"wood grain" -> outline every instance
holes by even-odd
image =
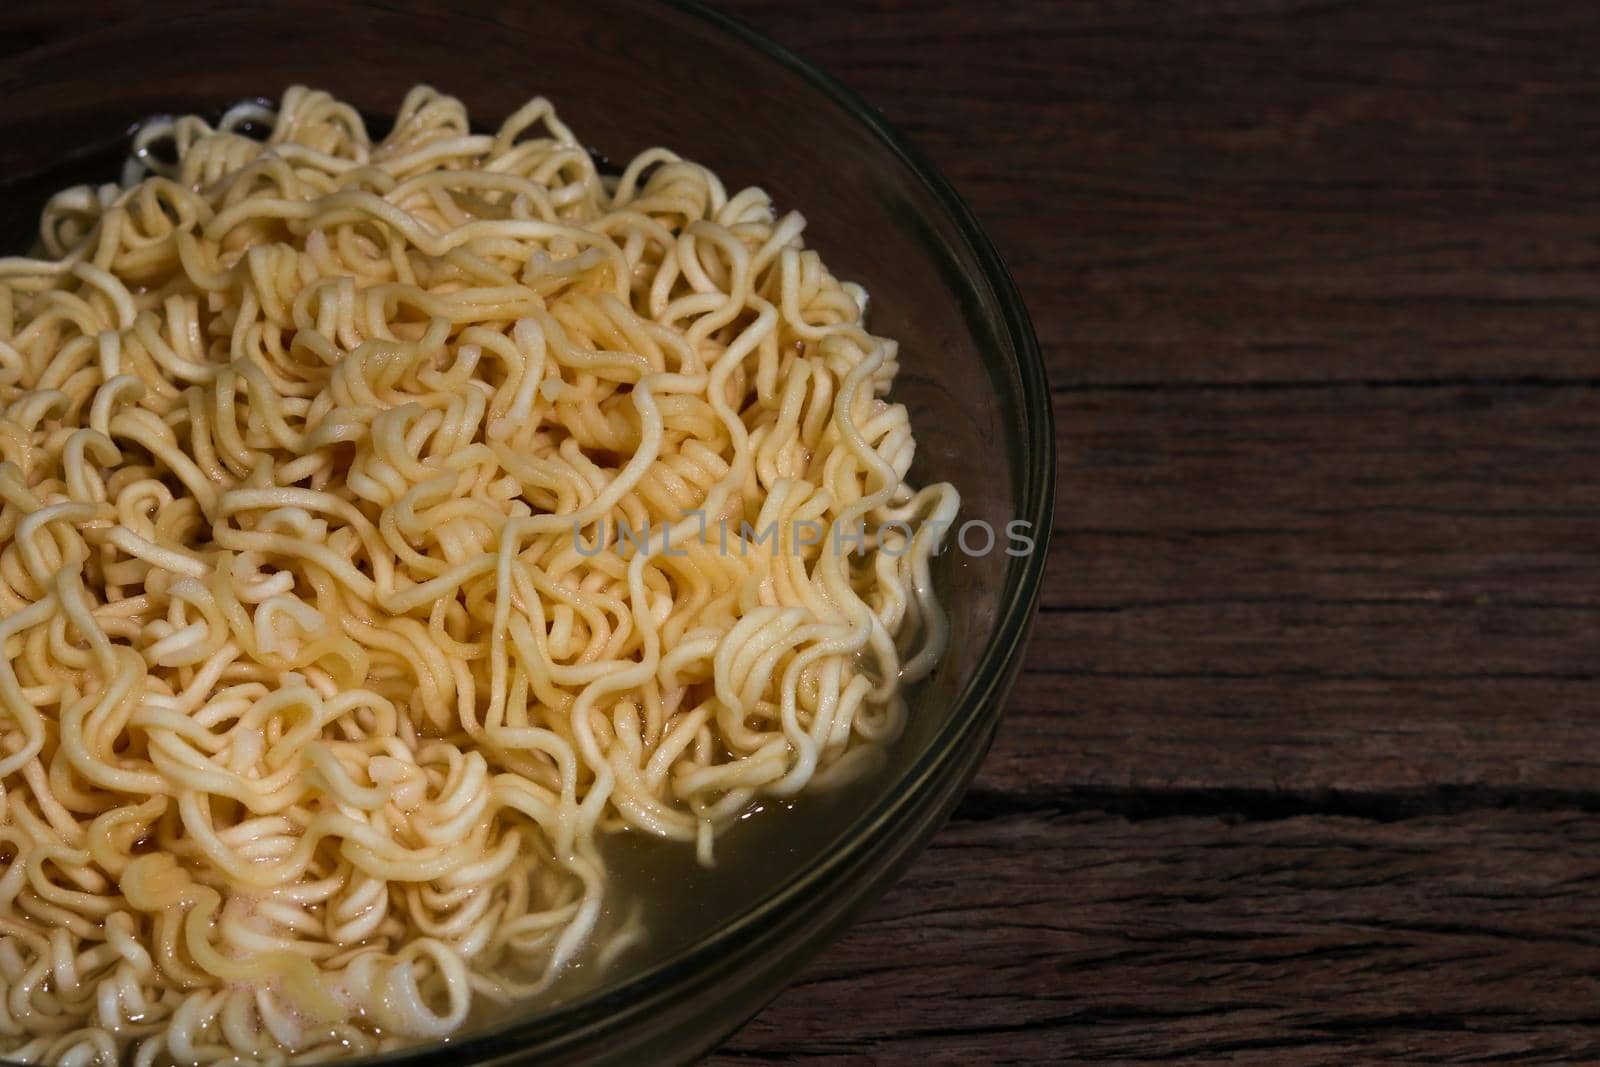
[[[785,996],[709,1062],[717,1067],[754,1063],[1210,1063],[1283,1064],[1547,1062],[1558,1054],[1600,1057],[1595,1005],[1600,998],[1600,824],[1586,815],[1479,812],[1390,823],[1323,817],[1252,820],[1182,817],[1135,820],[1098,814],[1037,814],[952,824],[887,901]]]
[[[1594,862],[1599,786],[1600,376],[1591,354],[1600,325],[1600,258],[1588,209],[1600,196],[1590,150],[1600,129],[1600,7],[1568,2],[1390,5],[1356,0],[1029,0],[1000,6],[872,0],[843,7],[723,0],[718,4],[839,75],[912,136],[953,180],[995,239],[1027,296],[1051,372],[1061,465],[1052,562],[1028,660],[990,759],[948,830],[879,908],[711,1060],[716,1064],[1596,1062],[1600,1057]]]
[[[1067,390],[1055,396],[1063,460],[1054,559],[1011,725],[1029,744],[1000,743],[984,784],[1014,791],[1088,784],[1384,791],[1432,784],[1577,791],[1593,787],[1595,763],[1573,753],[1595,749],[1600,727],[1591,715],[1600,588],[1600,546],[1592,532],[1600,501],[1600,405],[1591,389],[1510,386],[1429,388],[1328,387],[1267,390]]]

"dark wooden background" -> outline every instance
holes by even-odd
[[[1053,558],[1030,652],[993,755],[951,824],[887,899],[711,1061],[718,1066],[769,1064],[1600,1062],[1600,358],[1600,6],[1590,3],[1171,0],[809,4],[720,0],[723,8],[838,74],[911,135],[953,180],[992,234],[1026,294],[1050,367],[1061,460]]]

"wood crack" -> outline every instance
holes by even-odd
[[[1337,389],[1372,389],[1423,390],[1473,388],[1500,389],[1600,389],[1600,377],[1585,375],[1564,376],[1539,374],[1521,375],[1450,375],[1435,377],[1380,377],[1291,379],[1123,381],[1058,383],[1051,386],[1051,394],[1066,395],[1105,393],[1212,392],[1280,392]]]
[[[979,822],[1022,815],[1106,813],[1136,822],[1172,818],[1210,817],[1235,822],[1273,822],[1306,817],[1335,817],[1385,823],[1482,811],[1600,813],[1600,791],[1559,789],[1534,786],[1438,785],[1407,789],[1385,790],[1281,790],[1246,788],[1133,786],[1129,788],[1073,787],[1037,792],[1005,792],[973,787],[952,814],[952,821]]]

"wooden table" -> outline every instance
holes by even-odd
[[[1600,7],[1585,3],[1415,4],[1298,0],[854,4],[827,11],[769,0],[722,0],[723,7],[839,75],[907,131],[951,177],[993,235],[1026,294],[1050,367],[1062,465],[1053,558],[1031,649],[993,754],[950,826],[887,899],[711,1061],[715,1063],[945,1064],[1600,1061],[1600,394]]]

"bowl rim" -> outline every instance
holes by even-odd
[[[545,1040],[564,1030],[575,1037],[598,1023],[650,1011],[672,992],[682,979],[711,968],[731,945],[756,940],[780,924],[790,905],[866,858],[882,829],[903,819],[938,781],[940,769],[966,748],[965,741],[983,742],[982,728],[999,720],[1001,699],[1021,656],[1040,595],[1053,519],[1057,459],[1051,396],[1042,354],[1020,291],[995,246],[952,184],[910,140],[851,88],[786,47],[700,0],[666,0],[665,6],[695,18],[797,74],[864,125],[903,164],[949,216],[965,246],[981,269],[967,281],[988,290],[1016,358],[1023,418],[1019,443],[1023,458],[1019,518],[1030,524],[1035,548],[1008,571],[997,622],[965,688],[951,701],[951,714],[904,773],[904,786],[877,800],[841,830],[839,847],[804,867],[788,881],[677,953],[616,985],[603,987],[513,1022],[434,1044],[404,1048],[362,1062],[434,1067],[497,1059],[525,1049],[528,1040]]]

